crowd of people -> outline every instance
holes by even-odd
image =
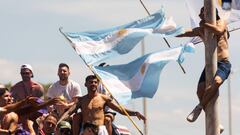
[[[68,65],[64,63],[60,63],[58,69],[59,80],[50,86],[47,93],[48,100],[46,101],[42,100],[44,89],[40,84],[32,80],[33,76],[33,70],[30,64],[23,64],[20,69],[22,80],[13,86],[9,90],[2,85],[0,85],[0,135],[11,135],[15,134],[20,135],[73,135],[112,135],[112,123],[116,113],[111,110],[113,110],[124,115],[136,116],[137,117],[145,122],[146,118],[141,113],[124,108],[124,110],[114,101],[112,97],[106,94],[106,92],[96,76],[92,75],[87,76],[85,80],[85,86],[87,89],[87,94],[82,96],[80,85],[76,82],[69,79],[70,73],[70,69]],[[227,23],[218,16],[217,9],[216,20],[216,25],[208,24],[204,19],[204,8],[202,8],[199,15],[200,19],[199,27],[185,31],[186,32],[177,36],[178,37],[192,37],[199,36],[206,45],[205,32],[206,29],[213,33],[217,40],[217,49],[218,67],[211,85],[206,88],[205,69],[203,71],[199,80],[197,91],[197,93],[200,102],[188,116],[187,119],[190,122],[194,122],[210,101],[218,91],[219,88],[228,77],[231,71],[231,64],[229,60],[228,44],[227,40],[229,36],[227,28]],[[74,111],[65,120],[61,119],[64,114],[70,110],[75,105]],[[219,128],[221,133],[224,128]],[[102,64],[98,66],[105,66]]]
[[[47,100],[43,101],[44,89],[42,85],[32,80],[34,76],[32,66],[28,64],[23,64],[20,68],[20,73],[22,80],[14,85],[9,89],[2,85],[0,85],[0,134],[7,135],[84,135],[112,135],[112,122],[116,114],[113,110],[122,114],[125,115],[124,110],[113,100],[111,96],[107,95],[99,81],[95,75],[90,75],[85,78],[85,86],[87,89],[87,95],[82,95],[81,89],[79,84],[69,78],[70,74],[70,69],[68,65],[64,63],[60,63],[58,67],[58,74],[59,80],[52,84],[48,89],[46,94]],[[142,120],[146,120],[144,116],[141,113],[124,108],[130,116],[135,116]],[[64,114],[75,105],[74,111],[67,118],[61,119]],[[109,108],[113,109],[110,112]]]

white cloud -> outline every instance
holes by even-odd
[[[0,63],[1,67],[0,74],[1,78],[0,79],[0,83],[5,83],[14,82],[19,79],[20,79],[19,72],[20,74],[20,65],[11,61],[9,61],[5,59],[0,59]],[[16,68],[17,67],[19,68]]]

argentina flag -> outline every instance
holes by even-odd
[[[112,94],[115,99],[122,104],[126,104],[128,100],[134,98],[145,97],[152,98],[156,92],[158,88],[160,76],[162,70],[167,63],[171,61],[177,61],[180,63],[182,63],[184,59],[184,53],[188,52],[193,53],[195,49],[192,43],[185,44],[187,45],[164,51],[152,53],[143,56],[127,64],[119,65],[115,65],[103,67],[96,67],[98,66],[93,67],[94,73],[101,78],[102,83]]]
[[[127,53],[135,47],[146,35],[153,34],[158,34],[163,37],[170,36],[175,36],[182,33],[183,31],[182,27],[177,26],[171,17],[167,19],[164,12],[162,9],[157,12],[145,18],[138,20],[132,22],[124,25],[107,29],[97,31],[87,32],[77,32],[73,33],[67,32],[62,32],[66,38],[70,41],[72,46],[74,49],[88,65],[96,65],[96,63],[113,56],[121,55]]]

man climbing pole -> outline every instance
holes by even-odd
[[[197,93],[200,102],[188,116],[187,119],[189,122],[193,122],[198,118],[203,108],[205,111],[205,108],[209,102],[218,92],[219,87],[221,86],[223,82],[227,79],[230,73],[231,69],[231,65],[228,59],[229,59],[228,42],[227,40],[229,36],[229,34],[227,30],[227,22],[219,17],[217,9],[216,10],[216,25],[211,24],[206,22],[204,18],[204,7],[202,7],[199,16],[201,20],[199,24],[200,26],[196,28],[189,30],[182,34],[177,36],[178,37],[190,37],[199,36],[203,41],[206,46],[206,41],[205,30],[207,30],[211,33],[213,34],[213,38],[216,38],[217,42],[217,70],[213,78],[213,81],[210,81],[211,85],[206,85],[205,68],[202,73],[198,84]]]

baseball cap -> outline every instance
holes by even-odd
[[[71,129],[71,126],[69,122],[65,121],[61,121],[58,125],[58,128],[63,129]]]
[[[20,71],[24,69],[29,69],[32,73],[32,78],[33,76],[33,69],[31,65],[29,64],[24,64],[22,65],[21,66]]]

